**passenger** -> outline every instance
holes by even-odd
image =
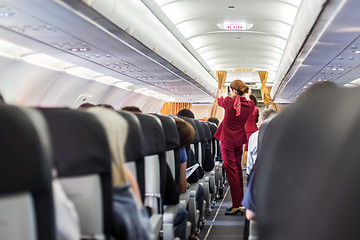
[[[255,96],[255,95],[250,94],[252,95],[249,95],[249,99],[253,101],[255,105],[255,110],[253,114],[251,114],[247,121],[245,125],[245,129],[247,140],[247,141],[244,147],[243,162],[242,162],[244,166],[247,166],[247,162],[248,144],[249,138],[251,134],[257,131],[258,131],[257,123],[259,118],[259,110],[256,106],[257,104],[257,100]]]
[[[57,174],[56,170],[52,170],[53,179],[52,182],[52,186],[54,202],[55,218],[56,240],[80,240],[80,227],[78,214],[72,201],[70,201],[65,192],[58,179],[57,178]]]
[[[177,114],[177,116],[182,117],[186,117],[194,119],[195,117],[192,111],[188,109],[184,109],[180,110]]]
[[[249,139],[249,143],[247,159],[247,165],[248,185],[247,190],[242,201],[243,208],[246,208],[246,215],[244,231],[244,239],[247,239],[249,232],[250,227],[250,234],[253,238],[257,231],[256,227],[256,223],[255,216],[256,218],[255,195],[255,186],[253,178],[254,172],[253,167],[256,161],[257,155],[259,130],[251,135]],[[262,114],[260,118],[260,130],[263,123],[270,120],[275,116],[277,112],[272,109],[266,109]],[[248,223],[252,220],[251,224]]]
[[[185,147],[189,146],[193,140],[195,133],[195,131],[191,124],[179,118],[174,118],[179,132],[180,142],[180,169],[178,186],[180,193],[184,193],[189,188],[190,184],[187,183],[186,178],[186,170],[187,156],[186,152]],[[178,233],[176,234],[181,240],[185,239],[187,219],[188,217],[188,213],[184,206],[180,205],[178,212],[174,220],[174,225],[178,227]]]
[[[258,136],[259,130],[256,130],[249,138],[248,145],[247,165],[246,172],[248,176],[249,177],[253,167],[256,161],[258,144]],[[263,111],[261,116],[260,119],[260,127],[265,120],[269,120],[275,116],[277,112],[275,110],[271,109],[267,109]]]
[[[95,107],[97,105],[90,103],[86,102],[82,104],[77,108],[80,109],[86,109],[91,107]]]
[[[113,106],[109,104],[103,103],[97,104],[98,107],[109,108],[107,109],[115,110]]]
[[[254,112],[255,106],[253,101],[248,101],[244,96],[249,90],[248,86],[240,80],[235,80],[230,84],[231,96],[224,98],[221,96],[218,100],[218,105],[226,110],[224,119],[217,130],[214,137],[221,141],[221,151],[227,177],[229,183],[232,200],[232,207],[227,208],[225,214],[228,215],[235,215],[239,213],[241,209],[241,201],[243,197],[243,184],[241,160],[242,154],[242,148],[246,141],[245,124],[249,116]],[[222,95],[222,90],[219,89],[218,95]]]
[[[134,106],[125,106],[127,107],[123,107],[121,110],[127,111],[135,113],[142,113],[142,112],[138,107]]]
[[[124,149],[127,133],[127,122],[119,115],[114,111],[109,110],[105,108],[96,107],[88,109],[88,111],[96,116],[102,124],[105,130],[107,136],[111,154],[112,169],[113,195],[114,221],[113,234],[116,239],[151,239],[151,230],[149,218],[145,209],[142,205],[140,191],[136,179],[124,164]]]

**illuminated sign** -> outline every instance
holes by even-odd
[[[238,22],[224,22],[226,23],[221,23],[216,25],[221,29],[226,30],[240,30],[240,31],[244,30],[248,30],[252,28],[253,26],[253,24],[250,24]]]
[[[246,24],[240,23],[224,23],[224,29],[233,30],[246,30]]]
[[[255,70],[252,68],[237,68],[233,71],[238,72],[252,72]]]

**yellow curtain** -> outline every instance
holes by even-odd
[[[262,98],[265,104],[266,108],[269,108],[270,104],[274,110],[278,111],[278,105],[274,103],[274,102],[270,95],[271,87],[267,87],[266,85],[268,74],[268,72],[266,71],[258,71],[258,75],[259,75],[262,86],[261,88],[261,92]]]
[[[218,91],[220,88],[221,90],[224,85],[226,78],[227,72],[225,71],[217,71],[216,74],[217,74],[218,84]],[[219,98],[218,94],[216,94],[214,103],[211,110],[210,117],[215,117],[216,115],[218,104],[217,106],[218,96]]]
[[[190,109],[191,109],[192,105],[192,103],[180,102],[166,102],[161,109],[160,112],[162,115],[166,115],[171,114],[175,115],[181,110],[185,108]]]

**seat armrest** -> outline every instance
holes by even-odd
[[[190,191],[188,190],[185,192],[180,194],[179,201],[180,199],[180,204],[181,204],[186,208],[187,205],[189,200],[190,195]]]
[[[151,229],[153,234],[155,237],[155,239],[158,239],[160,232],[160,231],[162,227],[162,215],[158,214],[153,214],[150,218]]]

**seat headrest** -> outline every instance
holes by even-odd
[[[33,120],[28,111],[23,108],[2,104],[0,106],[0,140],[2,165],[0,168],[0,194],[7,194],[25,191],[40,191],[43,189],[49,190],[51,185],[51,179],[50,162],[49,149],[45,149],[42,137],[48,137],[46,128],[43,133],[39,133],[37,128]],[[41,114],[35,117],[41,118]]]
[[[137,118],[135,114],[125,111],[122,111],[118,112],[128,123],[129,130],[127,140],[125,146],[125,154],[126,162],[130,162],[134,161],[143,160],[145,155],[144,148],[145,143],[144,142],[144,137],[141,128],[140,122],[138,118]]]
[[[66,177],[84,175],[96,173],[108,173],[112,170],[110,166],[111,161],[110,152],[105,132],[101,124],[95,116],[84,111],[61,108],[40,108],[39,111],[41,111],[47,120],[52,138],[53,143],[54,161],[59,177]]]
[[[194,119],[194,121],[197,127],[199,134],[199,141],[202,142],[206,141],[206,137],[204,128],[200,121],[196,119]]]
[[[153,115],[149,114],[136,114],[136,117],[139,119],[141,127],[145,142],[144,149],[145,156],[148,156],[156,154],[165,153],[166,151],[165,135],[163,129],[162,125],[161,127],[161,122],[158,118]]]
[[[182,119],[188,122],[192,125],[195,130],[195,133],[194,138],[192,144],[195,144],[199,142],[200,141],[199,138],[200,140],[199,132],[198,128],[194,120],[195,119],[184,117],[179,117]]]
[[[178,130],[174,119],[168,116],[166,116],[154,114],[154,116],[158,117],[160,120],[165,134],[166,146],[166,150],[171,150],[176,149],[180,147],[180,139]]]
[[[206,121],[206,122],[210,128],[211,132],[211,136],[214,136],[215,132],[216,134],[217,127],[215,123],[210,122]]]
[[[207,140],[207,141],[211,141],[212,140],[212,136],[210,128],[207,122],[202,121],[198,121],[202,124],[204,130],[205,136]]]

